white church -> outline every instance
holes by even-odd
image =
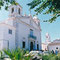
[[[45,38],[46,36],[46,39],[44,43],[42,43],[42,50],[45,51],[49,50],[48,47],[48,46],[51,42],[50,36],[49,33],[46,33]]]
[[[9,18],[5,20],[2,22],[0,22],[0,50],[7,49],[7,48],[12,49],[14,49],[18,47],[22,49],[27,49],[31,51],[32,50],[41,50],[41,32],[40,21],[36,16],[34,17],[31,16],[31,13],[29,16],[25,14],[26,15],[22,15],[23,11],[22,13],[22,7],[19,5],[12,5],[10,6],[9,7]]]

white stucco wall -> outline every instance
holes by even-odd
[[[47,50],[47,44],[43,43],[42,44],[42,50],[45,50],[43,51]]]
[[[0,40],[3,39],[4,29],[1,24],[0,26]]]
[[[4,49],[5,47],[8,48],[8,45],[7,47],[9,41],[9,49],[14,49],[15,47],[15,28],[9,25],[2,23],[1,25],[0,23],[0,27],[3,27],[1,28],[0,29],[0,31],[2,28],[2,32],[1,30],[0,33],[2,34],[0,37],[0,42],[4,42],[2,44]],[[12,34],[9,34],[9,31],[7,30],[11,29],[12,30]],[[6,43],[7,43],[7,44],[6,44]]]
[[[55,51],[58,46],[58,50],[60,50],[60,45],[50,45],[52,46],[48,46],[49,51],[55,50],[53,51]]]

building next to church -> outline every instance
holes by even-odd
[[[53,50],[54,52],[56,49],[60,50],[60,39],[57,39],[55,40],[49,44],[48,45],[48,50],[51,51]]]
[[[47,44],[46,43],[42,43],[42,50],[45,51],[47,50]]]
[[[52,51],[53,49],[54,53],[56,49],[57,50],[60,52],[60,39],[57,39],[52,42],[51,41],[49,33],[46,33],[46,38],[45,43],[42,43],[42,50],[47,51],[45,50]]]
[[[9,18],[6,20],[0,23],[0,50],[3,50],[4,48],[8,49],[6,48],[12,49],[16,49],[14,48],[20,47],[22,49],[35,50],[41,50],[41,32],[40,21],[36,16],[34,17],[32,17],[30,13],[29,16],[25,14],[23,15],[22,16],[23,10],[22,12],[22,8],[19,4],[17,5],[13,5],[9,6]]]
[[[50,37],[49,33],[46,33],[45,38],[46,36],[46,39],[44,43],[42,43],[42,50],[46,51],[47,49],[48,51],[48,44],[51,43]]]

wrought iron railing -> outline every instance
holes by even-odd
[[[29,34],[28,38],[32,38],[36,40],[37,37],[33,35]]]

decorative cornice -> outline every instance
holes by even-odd
[[[48,46],[59,45],[60,45],[60,43],[52,43],[48,44]]]
[[[43,43],[41,44],[45,45],[47,44]]]
[[[37,28],[35,28],[34,26],[32,26],[29,24],[21,20],[20,20],[20,17],[19,18],[18,17],[12,17],[7,19],[7,20],[17,20],[18,22],[22,22],[24,24],[35,29],[41,31],[41,29],[37,29]],[[22,17],[21,18],[22,18]]]
[[[16,28],[8,24],[4,23],[0,23],[0,27],[2,25],[6,26],[5,25],[11,28],[16,29]]]
[[[32,17],[31,19],[36,25],[38,27],[38,29],[33,26],[32,26],[30,24],[27,23],[26,22],[19,20],[20,18],[18,18],[18,20],[24,23],[27,25],[36,29],[37,30],[39,29],[41,31],[40,27],[36,23],[34,20],[32,20]],[[17,19],[17,18],[16,18]]]
[[[12,6],[20,6],[22,9],[22,6],[18,4],[19,5],[10,5],[9,8]]]

